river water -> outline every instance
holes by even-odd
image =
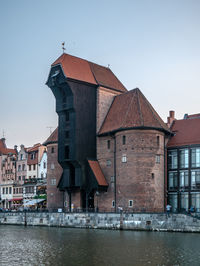
[[[116,266],[120,265],[124,266],[129,265],[193,265],[200,265],[200,234],[184,233],[146,232],[98,230],[60,228],[11,226],[0,225],[0,265],[7,265],[11,266],[24,265],[67,265],[96,266],[111,265]]]

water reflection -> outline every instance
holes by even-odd
[[[6,226],[0,225],[0,265],[67,265],[85,265],[89,266],[110,265],[188,265],[200,265],[200,234],[175,233],[142,232],[124,231],[116,231],[94,230],[59,228],[37,227]]]

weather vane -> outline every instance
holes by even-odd
[[[64,46],[65,46],[65,42],[62,43],[63,54],[66,49]]]

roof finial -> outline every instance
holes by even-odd
[[[108,68],[110,68],[110,64],[108,64]]]
[[[63,54],[65,53],[63,52],[67,49],[63,46],[65,46],[65,42],[62,43]]]
[[[48,126],[45,128],[49,128],[50,132],[51,135],[52,133],[52,128],[55,128],[52,126]]]
[[[5,138],[5,132],[3,128],[3,133],[2,137]]]

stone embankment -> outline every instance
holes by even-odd
[[[161,231],[188,232],[200,232],[200,219],[188,215],[182,214],[171,214],[168,218],[166,214],[149,214],[105,213],[69,213],[27,212],[8,212],[6,213],[0,213],[0,225],[11,224],[16,225],[53,226],[66,227],[81,228],[104,229],[134,230]]]

